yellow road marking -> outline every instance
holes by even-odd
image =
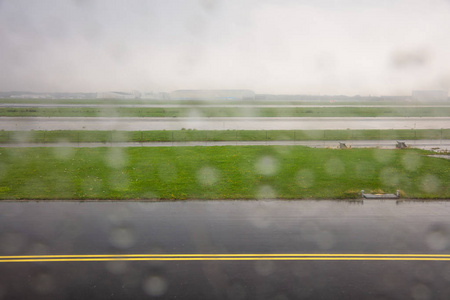
[[[98,254],[96,255],[36,255],[14,256],[0,256],[0,263],[13,262],[70,262],[117,261],[239,261],[270,260],[300,261],[313,260],[319,261],[330,260],[377,261],[450,261],[450,255],[446,254],[115,254]]]
[[[107,258],[109,257],[113,258],[122,257],[197,257],[360,257],[358,256],[365,257],[446,257],[450,258],[450,254],[328,254],[330,253],[320,254],[314,253],[312,254],[308,253],[294,254],[289,254],[98,254],[76,255],[36,255],[14,256],[0,256],[0,259],[25,258],[99,258],[103,257]]]

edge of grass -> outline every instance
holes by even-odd
[[[9,117],[189,117],[193,115],[201,117],[447,117],[450,113],[450,107],[445,106],[441,107],[410,107],[377,107],[373,106],[351,107],[285,107],[281,106],[277,107],[251,107],[244,109],[238,109],[234,107],[129,107],[61,107],[0,107],[0,116]]]
[[[417,130],[409,129],[402,130],[266,130],[171,130],[149,131],[74,131],[68,130],[46,131],[0,131],[0,144],[29,143],[58,143],[62,142],[75,143],[95,142],[100,143],[131,142],[136,142],[140,143],[149,142],[176,142],[199,141],[296,141],[357,140],[417,140],[428,139],[433,140],[450,139],[450,129]]]
[[[360,191],[364,189],[368,193],[394,193],[399,189],[403,199],[450,199],[450,193],[450,164],[449,160],[427,157],[432,152],[415,149],[394,150],[372,149],[315,149],[299,146],[258,146],[244,147],[222,146],[214,147],[108,148],[0,148],[0,165],[2,169],[0,180],[0,199],[7,200],[21,199],[36,200],[153,200],[219,200],[232,199],[239,200],[268,199],[360,199]]]

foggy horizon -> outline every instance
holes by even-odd
[[[304,96],[319,97],[356,97],[367,98],[374,97],[372,98],[383,97],[412,97],[412,93],[415,91],[434,92],[449,92],[446,90],[413,90],[408,93],[403,94],[399,95],[391,95],[387,94],[383,95],[349,94],[312,94],[300,93],[296,94],[280,93],[261,93],[257,91],[246,89],[178,89],[180,90],[160,91],[149,91],[127,90],[94,91],[93,92],[79,91],[40,91],[42,92],[26,90],[21,91],[17,90],[13,91],[0,90],[0,93],[7,94],[12,94],[19,93],[28,94],[26,93],[42,95],[49,94],[91,94],[114,93],[124,93],[131,94],[134,92],[149,94],[170,94],[179,91],[242,91],[246,90],[252,92],[256,95],[269,95],[282,97],[283,96],[299,96],[306,97]]]
[[[322,0],[318,1],[270,0],[224,1],[218,0],[180,1],[135,1],[77,0],[67,1],[47,0],[36,2],[21,0],[0,0],[0,44],[2,48],[0,59],[0,91],[89,93],[113,91],[171,92],[177,90],[251,90],[259,94],[295,95],[398,96],[411,95],[412,90],[450,90],[450,43],[445,28],[450,28],[450,0],[430,0],[359,1],[347,0],[342,1]]]

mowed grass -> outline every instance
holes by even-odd
[[[345,101],[330,102],[330,99],[315,100],[295,99],[278,99],[264,100],[260,99],[250,100],[219,100],[215,99],[207,100],[190,100],[146,99],[109,99],[105,98],[85,99],[52,99],[22,98],[0,98],[0,103],[7,104],[76,104],[81,105],[83,104],[94,105],[98,104],[103,105],[184,105],[281,105],[319,105],[323,106],[350,105],[358,106],[356,105],[381,106],[388,105],[397,106],[401,105],[416,106],[440,106],[449,104],[445,101],[408,101],[400,100],[396,101],[392,100],[353,100],[349,99]]]
[[[314,107],[310,108],[287,107],[269,108],[255,108],[217,107],[171,108],[119,107],[98,108],[74,107],[59,108],[43,107],[16,108],[0,107],[0,116],[21,117],[445,117],[450,115],[450,107],[322,107],[318,108]]]
[[[414,149],[399,150],[359,149],[340,150],[334,149],[314,149],[298,146],[245,146],[239,147],[178,147],[142,148],[0,148],[0,199],[218,199],[253,199],[268,198],[291,199],[335,199],[358,198],[360,190],[394,193],[398,188],[405,198],[450,198],[450,160],[427,157],[428,152]]]
[[[410,129],[406,130],[266,130],[209,130],[181,130],[141,131],[30,131],[0,131],[0,143],[48,143],[69,142],[73,143],[88,142],[110,143],[121,142],[175,142],[198,141],[293,141],[316,140],[409,140],[432,139],[450,139],[450,129],[428,130],[413,130]]]

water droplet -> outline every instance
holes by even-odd
[[[440,180],[436,176],[431,174],[428,174],[424,176],[421,181],[421,186],[422,190],[428,193],[435,193],[439,191],[440,187]]]
[[[446,249],[447,245],[448,247],[448,242],[449,242],[447,233],[445,232],[441,229],[435,229],[429,232],[428,232],[425,238],[426,243],[429,248],[433,250],[437,250],[437,251]]]
[[[50,247],[42,243],[35,243],[29,247],[29,252],[32,253],[36,253],[40,255],[45,255],[50,253]]]
[[[132,221],[132,213],[128,207],[118,207],[113,211],[108,214],[107,219],[112,225],[114,225],[119,226]]]
[[[327,173],[332,176],[339,176],[343,174],[345,170],[345,167],[343,163],[340,159],[334,158],[333,158],[326,162],[325,168]]]
[[[116,108],[112,107],[102,107],[101,106],[100,111],[98,114],[99,117],[118,117],[120,116]]]
[[[313,171],[312,171],[308,169],[303,169],[305,170],[300,170],[297,174],[297,182],[300,187],[305,188],[307,188],[312,187],[315,181],[315,177]]]
[[[241,300],[246,299],[246,291],[244,286],[238,283],[234,283],[229,287],[227,289],[227,293],[228,299],[230,299]]]
[[[450,282],[450,265],[446,265],[443,270],[442,272],[442,276],[446,281]]]
[[[397,187],[398,186],[400,181],[399,176],[396,169],[389,167],[387,168],[382,169],[379,175],[381,183],[386,186],[395,187]]]
[[[3,285],[0,282],[0,299],[6,299],[4,298],[7,292],[7,288]]]
[[[39,294],[48,294],[52,292],[55,289],[56,285],[54,279],[51,275],[47,274],[40,274],[33,278],[31,284],[34,290]]]
[[[165,294],[168,288],[168,284],[166,280],[163,278],[159,276],[150,276],[144,281],[143,286],[144,291],[147,295],[155,297],[161,296]]]
[[[276,295],[273,299],[274,300],[289,300],[289,298],[283,294],[278,294],[280,295]]]
[[[20,131],[12,133],[12,140],[16,141],[18,143],[23,143],[32,142],[34,139],[34,132],[32,131]]]
[[[268,185],[262,185],[264,186],[260,186],[257,192],[257,196],[256,194],[257,199],[272,199],[276,198],[276,194],[272,187]]]
[[[278,162],[273,157],[269,156],[264,156],[260,158],[256,162],[255,166],[256,172],[259,174],[267,176],[271,176],[275,174],[277,172],[278,168]]]
[[[108,182],[111,188],[117,191],[124,191],[128,189],[130,184],[130,180],[128,175],[123,171],[117,170],[116,170],[112,172],[111,173],[109,177],[109,182]]]
[[[411,293],[412,299],[417,300],[426,300],[431,299],[432,295],[431,289],[427,286],[423,284],[418,284],[411,288]]]
[[[414,273],[415,277],[416,278],[420,281],[433,282],[434,280],[434,273],[432,269],[429,265],[421,264],[417,264],[414,269]]]
[[[73,157],[73,156],[75,152],[75,148],[73,147],[54,147],[53,149],[53,153],[56,158],[60,160],[67,160]],[[64,143],[64,140],[63,142],[61,143]],[[69,142],[67,141],[65,141],[65,142]]]
[[[203,116],[204,117],[201,111],[197,109],[189,109],[187,112],[187,119],[180,119],[179,122],[181,127],[184,128],[189,129],[208,130],[209,124],[209,123],[202,120]]]
[[[115,247],[120,249],[124,249],[132,247],[135,243],[136,239],[134,231],[130,228],[126,227],[117,227],[119,228],[114,228],[111,232],[109,236],[110,243]]]
[[[262,204],[258,206],[252,215],[250,219],[251,223],[256,227],[261,229],[269,227],[271,224],[270,213],[270,205],[267,203],[260,203]]]
[[[108,271],[113,274],[118,275],[125,274],[127,271],[128,265],[126,261],[107,261],[105,266]]]
[[[1,179],[6,176],[9,168],[8,169],[8,165],[4,164],[5,163],[0,162],[0,179]]]
[[[365,179],[369,179],[373,178],[376,174],[375,170],[373,166],[373,163],[365,162],[367,161],[362,161],[357,164],[355,168],[356,174],[359,177],[357,178]]]
[[[335,239],[334,234],[326,230],[319,230],[315,235],[315,240],[319,248],[323,250],[327,250],[331,249],[334,245],[335,243]]]
[[[324,132],[321,130],[306,130],[301,133],[304,133],[309,139],[314,140],[319,140],[324,137]]]
[[[382,149],[375,149],[373,152],[375,158],[378,162],[386,164],[394,158],[394,151],[390,150]]]
[[[108,150],[105,156],[106,163],[109,167],[117,169],[123,168],[127,163],[127,157],[124,148],[116,147],[110,147],[112,148],[108,148]]]
[[[255,270],[258,274],[263,276],[267,276],[273,273],[275,268],[274,262],[266,260],[268,261],[256,261],[255,264]]]
[[[414,153],[410,152],[406,152],[406,153],[402,158],[402,163],[405,169],[409,171],[414,171],[418,169],[421,165],[422,164],[420,156]]]
[[[24,247],[26,243],[25,239],[21,234],[13,233],[6,233],[0,237],[0,246],[2,250],[3,253],[8,254],[15,254],[21,251],[23,247]]]
[[[200,169],[197,174],[197,178],[200,184],[206,186],[210,186],[216,184],[219,179],[219,172],[215,169],[211,167],[205,166]]]

